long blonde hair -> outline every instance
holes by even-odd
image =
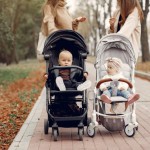
[[[43,18],[44,16],[44,8],[47,4],[48,5],[51,7],[53,15],[54,14],[55,15],[56,8],[59,2],[60,1],[62,0],[46,0],[42,8]]]
[[[44,15],[44,9],[46,5],[49,5],[51,7],[52,13],[55,17],[56,12],[56,8],[58,4],[58,2],[61,0],[46,0],[42,8],[42,17],[43,15],[42,19],[43,21]],[[48,36],[48,32],[47,21],[45,24],[42,20],[42,24],[41,29],[42,33],[46,36]]]
[[[140,19],[142,21],[144,18],[143,12],[139,2],[139,0],[119,0],[118,5],[119,3],[121,15],[122,19],[121,24],[124,24],[126,19],[131,12],[132,14],[132,10],[133,11],[135,7],[137,7]]]
[[[42,8],[42,14],[44,19],[44,9],[46,5],[49,5],[51,9],[51,11],[55,18],[56,14],[57,6],[59,5],[64,6],[66,4],[65,0],[46,0]],[[42,20],[42,24],[41,29],[42,33],[46,36],[48,36],[48,30],[47,23],[44,23]]]

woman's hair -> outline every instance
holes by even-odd
[[[60,0],[46,0],[46,4],[50,5],[54,7],[58,4],[59,1],[62,1]]]
[[[65,4],[64,5],[66,4],[65,0],[46,0],[43,7],[46,5],[50,5],[50,7],[55,9],[56,8],[58,4],[63,4],[61,5]]]
[[[59,5],[63,6],[67,4],[66,3],[65,0],[46,0],[42,8],[43,16],[44,18],[44,7],[47,5],[49,5],[51,9],[54,16],[55,16],[57,7]]]
[[[55,10],[57,6],[59,1],[62,1],[60,0],[46,0],[42,8],[43,15],[44,17],[44,8],[47,4],[48,5],[51,7],[53,13],[54,11],[55,13]]]
[[[123,25],[125,21],[129,14],[133,12],[131,11],[133,11],[135,7],[137,7],[140,19],[140,20],[144,19],[144,17],[142,9],[140,5],[139,0],[119,0],[119,2],[118,2],[120,7],[122,20],[121,22]]]
[[[42,14],[44,19],[44,12],[45,6],[49,5],[51,9],[52,14],[55,16],[56,14],[56,9],[58,5],[61,1],[65,1],[63,0],[46,0],[42,8]],[[42,24],[41,29],[44,35],[47,36],[48,34],[48,30],[47,23],[43,23],[42,21]]]

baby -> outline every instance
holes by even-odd
[[[89,80],[84,81],[86,82],[81,82],[82,79],[81,79],[84,75],[85,79],[87,79],[88,73],[86,72],[84,72],[83,76],[80,71],[77,69],[72,71],[70,67],[69,69],[59,69],[59,74],[56,78],[56,84],[59,90],[62,91],[66,91],[66,88],[74,88],[78,90],[79,91],[83,91],[89,88],[90,88],[91,84],[91,81]],[[71,66],[72,64],[73,58],[71,53],[67,50],[62,50],[59,55],[58,62],[60,66]],[[48,78],[47,74],[46,73],[45,78]]]
[[[125,80],[125,78],[122,74],[121,72],[122,62],[120,59],[116,58],[108,58],[106,59],[107,65],[107,75],[105,75],[102,79],[112,78],[110,79],[115,80],[113,79],[118,80],[121,78],[124,78]],[[121,96],[127,99],[127,102],[125,102],[125,110],[127,109],[128,105],[133,103],[139,99],[140,98],[139,94],[131,94],[127,89],[129,88],[127,83],[121,82],[119,82],[117,89],[117,95],[115,96]],[[101,83],[100,90],[104,93],[101,96],[101,100],[106,103],[111,103],[111,99],[110,98],[112,95],[112,88],[110,86],[110,82],[106,82],[102,84]],[[111,111],[115,111],[113,110],[116,109],[117,103],[116,105],[112,105],[111,110]]]

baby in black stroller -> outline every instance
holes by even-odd
[[[83,75],[81,71],[82,70],[74,69],[59,69],[59,71],[57,72],[55,71],[51,72],[50,76],[49,76],[51,80],[56,80],[56,84],[57,88],[61,91],[66,91],[68,89],[73,88],[79,91],[83,91],[87,89],[91,86],[91,82],[90,80],[86,80],[88,75],[88,72],[86,71],[85,70]],[[64,49],[60,52],[58,60],[59,66],[72,66],[73,57],[71,53],[67,50]],[[48,78],[48,76],[49,75],[45,74],[45,77]],[[82,79],[86,81],[84,81],[82,84]],[[84,79],[83,78],[84,75]]]
[[[46,68],[48,77],[46,84],[46,105],[47,109],[48,117],[44,122],[44,128],[45,134],[48,134],[48,127],[52,127],[52,133],[54,136],[54,140],[57,140],[58,133],[58,127],[78,127],[79,140],[82,140],[82,136],[84,132],[84,128],[87,124],[87,108],[88,108],[87,104],[86,89],[90,87],[91,83],[90,81],[86,79],[88,73],[85,70],[85,64],[84,59],[86,59],[88,52],[82,36],[76,32],[69,30],[61,30],[54,33],[48,37],[45,44],[43,53],[47,64]],[[77,106],[77,101],[81,107]]]

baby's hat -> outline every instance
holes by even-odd
[[[112,67],[115,67],[117,71],[121,71],[120,70],[122,67],[122,61],[118,58],[114,57],[110,57],[106,59],[107,63],[109,62],[110,63],[114,66]]]

